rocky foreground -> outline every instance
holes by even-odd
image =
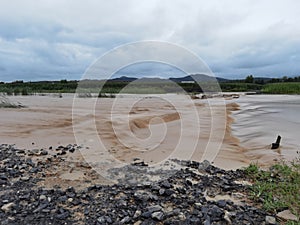
[[[242,170],[232,171],[227,171],[217,168],[206,162],[201,163],[190,161],[175,161],[181,169],[175,169],[170,176],[162,176],[155,181],[131,182],[121,182],[111,185],[92,184],[84,189],[75,189],[74,187],[64,188],[55,185],[51,188],[42,186],[40,182],[47,178],[52,167],[65,160],[64,155],[71,154],[79,149],[71,145],[53,150],[52,149],[36,151],[35,152],[17,149],[9,145],[0,145],[0,209],[0,218],[1,224],[206,224],[276,224],[276,218],[260,209],[253,206],[247,199],[245,191],[250,183],[245,181],[245,175]],[[149,170],[147,165],[143,163],[135,163],[118,170],[129,171],[133,174],[147,173]],[[42,162],[30,159],[33,154],[47,158]],[[130,173],[125,179],[131,179]]]

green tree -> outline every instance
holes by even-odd
[[[287,76],[283,76],[282,78],[283,82],[287,82],[288,81],[288,77]]]
[[[254,78],[253,75],[248,75],[245,80],[245,83],[253,83],[254,82]]]

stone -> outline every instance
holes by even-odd
[[[166,189],[168,190],[165,190],[164,194],[167,196],[169,196],[173,194],[174,192],[174,191],[170,189]]]
[[[231,225],[232,223],[231,219],[230,218],[231,216],[229,212],[227,211],[225,211],[224,218],[226,221],[228,225]]]
[[[3,180],[8,180],[7,176],[4,174],[0,174],[0,179]]]
[[[296,217],[298,216],[296,216],[289,211],[291,210],[285,210],[283,211],[278,213],[276,216],[279,218],[286,220],[298,221],[300,220]]]
[[[198,169],[200,171],[204,171],[211,165],[209,161],[205,160],[199,164]]]
[[[39,207],[34,210],[33,213],[36,213],[44,209],[49,205],[47,204],[49,203],[45,202],[44,203],[39,205]]]
[[[68,197],[66,196],[60,196],[58,199],[58,201],[63,202],[67,201]]]
[[[178,219],[181,220],[185,220],[187,218],[185,216],[181,211],[178,215]]]
[[[151,211],[147,211],[143,213],[142,212],[142,217],[146,218],[150,218],[152,213]]]
[[[211,225],[211,223],[210,218],[207,218],[203,223],[203,225]]]
[[[156,212],[152,213],[151,217],[154,219],[157,219],[155,220],[161,221],[162,220],[164,216],[163,212]]]
[[[44,200],[48,198],[44,195],[40,195],[39,199],[42,200]]]
[[[199,208],[203,205],[201,203],[197,202],[194,204],[196,207],[197,208]]]
[[[272,216],[266,216],[265,220],[266,224],[274,225],[278,223],[276,223],[276,218]]]
[[[217,202],[218,206],[222,208],[224,208],[226,205],[226,200],[220,200],[218,201]]]
[[[164,190],[163,188],[159,190],[159,194],[162,195],[165,193],[165,188]]]
[[[28,181],[30,178],[26,176],[19,178],[23,181]]]
[[[162,209],[162,207],[158,205],[154,205],[154,206],[147,207],[147,211],[151,212],[151,213],[159,211],[163,210]]]
[[[149,194],[146,192],[142,191],[138,191],[134,193],[134,197],[135,197],[140,200],[143,201],[148,201],[149,199]]]
[[[48,151],[47,151],[43,149],[40,151],[40,155],[43,156],[48,155]]]
[[[104,216],[102,216],[98,218],[97,221],[101,224],[105,223],[106,221],[106,220]]]
[[[112,223],[112,219],[108,216],[106,216],[106,220],[108,223]]]
[[[124,224],[130,222],[130,220],[131,220],[129,216],[127,216],[123,218],[120,222],[122,224]]]
[[[139,217],[140,215],[141,217],[142,212],[140,210],[136,210],[134,215],[133,218],[135,219]]]
[[[1,209],[2,210],[7,213],[11,211],[15,206],[15,203],[11,202],[12,203],[8,203],[2,206]]]
[[[213,221],[220,220],[223,216],[224,213],[222,209],[221,209],[217,206],[214,205],[210,210],[209,208],[209,212],[208,212],[211,217]]]
[[[166,180],[164,180],[161,184],[162,187],[167,189],[171,188],[172,185]]]
[[[67,212],[63,212],[65,213],[58,214],[55,216],[57,219],[64,220],[69,216],[69,213]]]

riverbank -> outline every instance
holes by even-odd
[[[100,183],[92,184],[97,181],[97,173],[92,181],[89,177],[79,182],[85,183],[85,187],[76,186],[60,187],[60,183],[52,183],[52,186],[45,186],[46,181],[57,176],[51,172],[56,167],[65,167],[65,159],[67,155],[71,155],[78,151],[77,146],[72,146],[36,152],[35,159],[31,160],[31,151],[18,149],[7,145],[0,145],[1,164],[0,211],[1,224],[201,224],[276,224],[276,219],[274,215],[255,207],[245,195],[247,187],[250,183],[246,181],[245,174],[242,170],[232,171],[226,171],[215,167],[206,162],[201,163],[190,161],[175,161],[181,168],[170,171],[159,171],[160,177],[155,181],[143,180],[129,183],[124,180],[112,185],[104,185]],[[133,174],[147,174],[148,169],[146,165],[132,164],[118,170],[120,172],[126,172],[129,177]],[[171,173],[168,178],[163,176]]]

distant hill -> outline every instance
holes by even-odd
[[[142,82],[157,83],[155,82],[159,83],[167,81],[166,79],[163,79],[156,77],[152,78],[141,78],[136,81],[138,82]]]
[[[189,81],[204,82],[215,81],[216,78],[218,80],[216,81],[222,82],[229,81],[226,79],[217,77],[213,77],[203,74],[195,74],[193,75],[189,75],[184,77],[174,78],[168,78],[172,81],[177,82],[181,83],[179,82]]]
[[[216,78],[218,82],[225,82],[230,81],[230,80],[223,78],[218,77],[214,77],[203,74],[193,74],[191,75],[190,75],[182,77],[175,77],[177,78],[172,77],[168,79],[167,78],[165,79],[156,77],[152,78],[140,78],[132,77],[122,76],[118,78],[110,79],[110,81],[119,81],[130,82],[134,81],[141,82],[162,82],[170,80],[168,81],[178,82],[178,83],[190,81],[203,82],[215,81]]]
[[[131,82],[136,80],[139,79],[134,77],[120,76],[122,77],[111,79],[109,80],[114,81],[122,81]]]

